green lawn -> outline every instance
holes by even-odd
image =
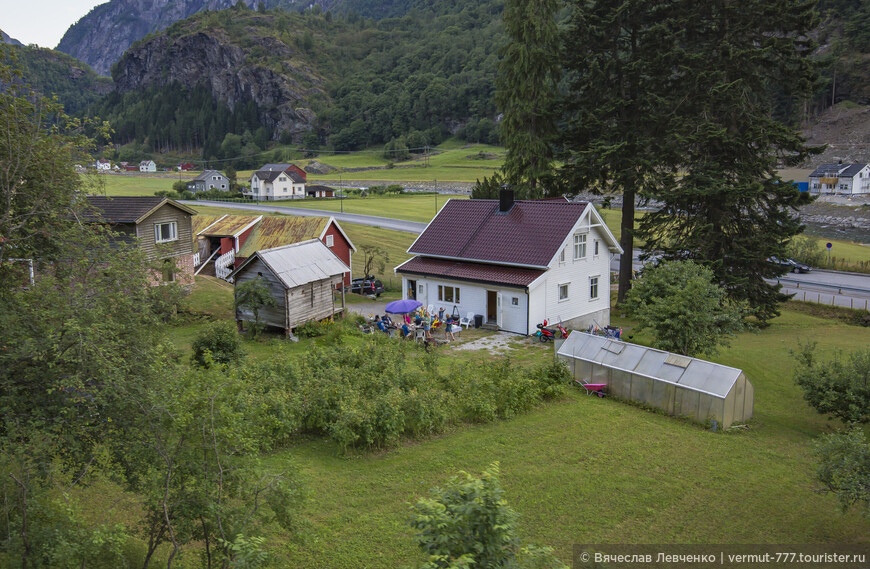
[[[817,339],[822,353],[865,347],[870,341],[870,330],[786,309],[767,329],[742,334],[715,360],[744,370],[755,388],[755,415],[748,428],[715,434],[693,424],[611,399],[599,399],[572,392],[566,398],[509,421],[456,427],[438,438],[407,442],[392,450],[343,456],[335,445],[325,440],[304,440],[267,458],[275,465],[295,464],[311,497],[302,512],[306,524],[297,539],[287,543],[282,536],[273,536],[276,567],[400,567],[420,559],[406,522],[409,504],[458,470],[480,471],[493,461],[500,460],[505,497],[520,514],[522,538],[555,547],[560,558],[569,563],[572,543],[868,543],[870,523],[854,512],[842,515],[833,496],[817,493],[810,443],[816,436],[837,426],[812,412],[793,383],[790,350],[801,339]],[[253,357],[301,353],[311,340],[294,344],[269,336],[258,342],[247,341]],[[190,304],[209,308],[216,315],[226,311],[225,287],[200,282]],[[509,354],[520,363],[535,363],[552,357],[552,347],[517,338]],[[171,328],[174,340],[186,351],[199,323]],[[488,353],[447,348],[448,360],[499,357]],[[614,320],[632,335],[633,321],[617,316]],[[464,340],[485,334],[474,330]]]
[[[172,184],[179,180],[190,180],[198,173],[153,173],[147,174],[135,172],[126,172],[124,173],[117,173],[103,174],[98,177],[102,182],[103,187],[102,192],[109,196],[153,196],[155,191],[164,190],[172,190]]]

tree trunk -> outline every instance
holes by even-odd
[[[635,188],[627,186],[623,188],[623,197],[622,214],[620,238],[620,244],[623,250],[620,258],[619,273],[619,280],[617,298],[617,305],[623,303],[630,288],[633,274],[633,245],[635,214]]]

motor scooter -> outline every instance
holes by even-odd
[[[547,325],[547,320],[544,320],[542,324],[537,324],[538,331],[533,336],[537,338],[539,342],[544,343],[548,341],[552,341],[555,337],[554,331],[546,327]]]

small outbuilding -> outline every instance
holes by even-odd
[[[714,363],[586,333],[574,331],[558,349],[557,356],[569,366],[575,379],[592,384],[606,384],[608,393],[623,399],[640,402],[675,416],[685,417],[700,423],[715,419],[722,428],[729,428],[732,424],[745,422],[753,416],[754,388],[741,370]]]
[[[336,302],[336,286],[341,283],[345,273],[351,270],[319,239],[311,239],[306,241],[269,249],[257,251],[243,261],[230,275],[236,287],[243,283],[259,278],[265,280],[276,302],[275,306],[260,308],[259,317],[261,324],[281,328],[289,335],[292,329],[309,321],[327,318],[344,309],[345,305],[343,287],[339,287],[340,295],[340,306]],[[236,309],[236,320],[254,322],[254,316],[250,310]]]

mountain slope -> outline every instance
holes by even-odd
[[[470,140],[494,141],[495,135],[493,92],[498,46],[503,39],[500,20],[503,0],[484,0],[451,13],[454,4],[450,0],[379,22],[312,12],[297,13],[276,9],[260,12],[237,6],[227,10],[199,13],[133,44],[113,69],[117,92],[92,112],[112,122],[118,144],[145,143],[152,152],[202,146],[204,157],[230,158],[238,145],[226,135],[241,136],[263,150],[263,139],[282,140],[318,144],[328,139],[337,149],[348,150],[408,136],[406,143],[415,146],[437,143],[446,133],[461,130],[472,133]],[[215,103],[200,114],[189,104],[192,97],[201,102],[203,89]]]
[[[297,11],[314,7],[320,11],[333,11],[338,14],[355,13],[367,18],[383,18],[403,15],[417,0],[112,0],[94,8],[71,27],[64,35],[56,49],[73,56],[87,63],[100,74],[108,75],[112,65],[117,61],[130,45],[149,34],[163,30],[172,24],[199,12],[219,10],[230,8],[240,1],[253,9],[261,4],[267,9],[278,7],[290,11]]]
[[[108,78],[98,76],[89,66],[62,52],[34,46],[17,45],[11,48],[16,59],[16,66],[21,69],[23,79],[30,87],[47,96],[56,95],[68,114],[79,113],[97,102],[113,90],[112,81]]]

